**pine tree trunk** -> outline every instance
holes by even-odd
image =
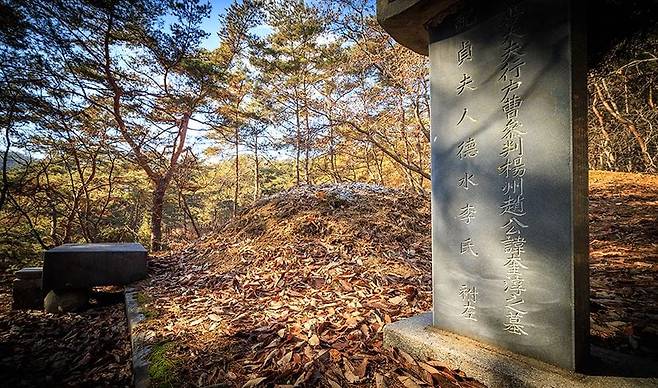
[[[331,171],[334,183],[338,183],[340,180],[336,165],[335,144],[335,139],[334,128],[333,124],[330,119],[329,125],[330,137],[329,151],[330,165]]]
[[[162,223],[164,202],[167,185],[166,179],[162,178],[156,184],[153,194],[153,199],[151,211],[151,251],[158,251],[162,250]]]
[[[258,136],[256,133],[255,137],[254,156],[255,161],[254,174],[254,202],[258,199],[260,187],[259,162],[258,145],[259,147],[258,140]]]
[[[296,151],[295,169],[296,171],[296,185],[299,186],[300,184],[300,167],[301,139],[300,119],[299,104],[297,97],[295,103],[296,127],[296,145],[295,143]]]
[[[304,159],[305,178],[306,184],[310,185],[311,183],[309,168],[310,151],[311,135],[311,131],[309,123],[309,119],[308,108],[306,107],[307,101],[305,101],[305,132],[306,130],[305,137],[305,161]]]
[[[235,133],[235,186],[234,190],[233,213],[234,217],[237,213],[238,207],[239,189],[240,191],[239,182],[240,175],[239,164],[239,128],[240,127],[236,126]]]

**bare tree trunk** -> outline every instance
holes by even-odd
[[[300,184],[300,160],[301,136],[300,121],[299,102],[297,96],[295,96],[295,105],[296,127],[296,145],[295,143],[296,151],[296,158],[295,162],[296,176],[296,185],[299,186]]]
[[[44,167],[42,171],[44,176],[46,180],[46,196],[48,200],[48,204],[50,207],[50,235],[51,239],[55,245],[60,245],[61,242],[57,234],[58,222],[58,212],[55,206],[56,202],[52,195],[50,187],[50,179],[47,167]]]
[[[379,177],[379,184],[383,186],[385,186],[384,176],[383,171],[383,163],[384,157],[378,158],[377,156],[376,149],[373,149],[373,155],[377,169],[377,170]]]
[[[258,200],[260,188],[260,176],[259,161],[260,163],[258,151],[259,151],[258,135],[256,133],[254,143],[254,159],[255,164],[254,169],[254,201]]]
[[[159,251],[163,248],[162,239],[162,225],[164,202],[166,191],[168,184],[163,177],[156,184],[156,186],[153,192],[153,201],[151,211],[151,249],[154,251]]]
[[[201,235],[193,215],[190,209],[185,196],[181,189],[179,187],[179,193],[183,210],[184,210],[184,212],[190,220],[191,223],[197,237],[200,237]],[[187,228],[186,223],[185,226]]]
[[[74,221],[78,214],[78,210],[80,201],[80,197],[78,193],[75,193],[72,206],[68,216],[67,215],[62,242],[65,244],[71,242]]]
[[[235,182],[233,204],[233,216],[237,215],[239,192],[240,188],[239,183],[240,174],[239,163],[239,127],[240,126],[236,125],[235,132]]]
[[[330,164],[331,174],[333,178],[334,183],[337,183],[341,181],[336,165],[335,144],[335,133],[334,127],[330,118],[329,123],[329,152]]]
[[[4,207],[9,189],[9,182],[7,173],[8,167],[8,162],[11,145],[10,130],[13,123],[14,111],[15,106],[15,102],[13,102],[9,110],[9,114],[7,116],[7,124],[5,128],[5,141],[6,145],[5,149],[3,153],[2,170],[2,187],[0,191],[0,211]]]
[[[308,96],[306,90],[306,85],[304,85],[304,89],[305,93],[304,95],[305,129],[305,157],[304,162],[305,178],[306,184],[311,184],[309,169],[309,161],[311,142],[311,131],[309,121]]]

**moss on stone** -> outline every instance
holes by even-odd
[[[151,298],[142,292],[137,292],[136,299],[140,309],[140,311],[146,319],[157,318],[159,314],[158,311],[151,308],[152,302]]]

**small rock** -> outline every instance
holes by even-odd
[[[83,309],[87,306],[89,298],[89,289],[61,289],[59,290],[53,290],[48,293],[44,299],[44,307],[46,312],[53,313],[75,312]]]

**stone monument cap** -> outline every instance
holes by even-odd
[[[458,6],[464,2],[463,0],[377,0],[377,20],[387,33],[393,37],[397,42],[419,54],[427,56],[429,53],[429,35],[427,26],[439,24],[444,17],[455,12]]]

